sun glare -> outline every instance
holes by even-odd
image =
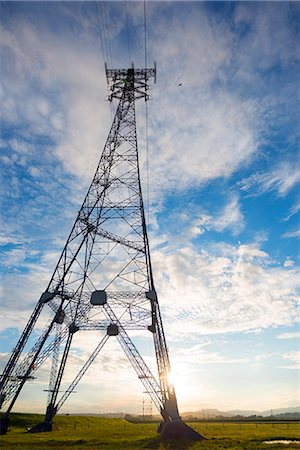
[[[185,377],[185,375],[184,371],[179,368],[175,366],[176,367],[173,367],[171,372],[169,373],[168,378],[169,383],[173,385],[175,389],[176,395],[180,402],[186,402],[189,396],[190,392],[190,388],[188,383]]]

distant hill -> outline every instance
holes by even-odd
[[[180,414],[184,420],[199,419],[213,419],[222,417],[227,418],[241,417],[248,418],[254,417],[269,418],[280,420],[300,420],[300,406],[295,407],[262,411],[262,412],[254,410],[241,410],[221,411],[217,409],[204,409],[197,411],[184,412]],[[93,413],[88,413],[84,414],[80,413],[72,413],[69,415],[91,416],[95,416],[109,418],[124,418],[129,417],[141,419],[143,417],[139,414],[117,412],[119,413],[101,413],[97,414]],[[160,416],[154,413],[151,417],[154,419],[160,420]]]
[[[276,409],[272,410],[273,411],[267,410],[262,412],[261,415],[265,416],[269,416],[273,414],[274,415],[279,415],[289,413],[300,413],[300,406],[296,406],[298,407],[280,409]]]
[[[268,410],[262,412],[254,410],[241,410],[221,411],[217,409],[205,409],[198,411],[185,412],[181,414],[182,418],[189,419],[189,418],[206,419],[211,419],[219,417],[230,418],[239,416],[244,417],[259,416],[264,417],[268,417],[287,419],[293,419],[300,420],[300,406],[288,408]]]

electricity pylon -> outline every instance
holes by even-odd
[[[118,105],[107,140],[93,179],[47,288],[40,298],[1,376],[1,405],[9,404],[1,422],[1,434],[7,433],[10,413],[24,385],[44,362],[52,358],[49,383],[47,408],[44,421],[34,427],[34,431],[51,431],[53,419],[108,340],[114,336],[120,344],[154,404],[163,418],[162,434],[175,437],[182,436],[200,440],[199,435],[182,422],[179,415],[175,390],[169,379],[170,369],[169,357],[157,295],[154,284],[141,187],[136,130],[135,101],[142,98],[148,100],[148,81],[152,78],[156,79],[156,68],[138,69],[133,68],[117,70],[105,68],[109,90],[109,100],[118,99]],[[59,399],[60,389],[74,335],[84,330],[99,331],[99,340],[95,349],[69,386]],[[158,381],[146,364],[127,332],[131,330],[144,330],[153,337],[158,372]],[[39,322],[46,308],[48,319],[42,331]],[[34,341],[33,347],[25,352],[30,341]]]

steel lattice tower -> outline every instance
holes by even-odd
[[[156,76],[156,68],[138,69],[133,68],[117,70],[105,68],[110,91],[109,100],[118,99],[118,105],[104,149],[92,181],[48,286],[40,298],[1,376],[1,406],[6,404],[7,408],[1,422],[1,435],[7,432],[10,413],[24,385],[44,362],[52,356],[52,367],[50,373],[48,402],[44,422],[35,426],[35,431],[52,430],[52,420],[95,359],[109,338],[116,337],[163,419],[162,433],[175,437],[182,436],[199,439],[199,435],[182,422],[179,415],[175,391],[169,380],[170,364],[161,315],[153,278],[141,186],[138,155],[135,108],[135,101],[142,98],[148,99],[148,81]],[[99,330],[99,340],[95,349],[63,395],[59,398],[60,388],[74,335],[84,330]],[[158,372],[158,381],[148,367],[128,334],[129,330],[144,330],[153,336]],[[37,321],[46,308],[48,315],[48,321],[41,332]],[[25,347],[29,340],[35,341],[30,351],[24,352]]]

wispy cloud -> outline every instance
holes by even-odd
[[[185,349],[177,350],[176,354],[177,354],[176,360],[178,365],[180,363],[181,365],[185,362],[190,365],[191,359],[196,365],[209,364],[229,364],[248,363],[248,357],[242,358],[232,358],[224,355],[217,352],[211,352],[205,349],[202,345],[197,344],[189,347],[188,354]]]
[[[179,99],[183,94],[178,97],[174,92],[170,97],[167,105],[160,105],[160,100],[157,100],[158,106],[157,112],[162,112],[164,117],[168,117],[168,122],[162,121],[161,116],[153,122],[152,128],[159,131],[149,138],[153,141],[152,148],[156,149],[152,157],[151,167],[156,178],[154,184],[162,190],[181,190],[195,184],[200,185],[212,179],[229,176],[242,165],[246,163],[257,149],[257,145],[252,130],[252,122],[255,116],[253,108],[228,93],[216,94],[212,92],[205,100],[202,91],[198,94],[186,93],[192,104],[187,104]],[[194,111],[192,119],[190,111]],[[163,91],[167,88],[162,86]]]
[[[203,215],[198,218],[200,219],[195,219],[194,223],[199,229],[200,233],[206,231],[213,230],[221,232],[227,229],[231,230],[233,235],[237,235],[243,230],[244,226],[244,217],[240,209],[240,205],[239,198],[236,194],[232,194],[228,202],[220,213],[214,217],[209,215]]]
[[[245,224],[244,216],[241,210],[240,200],[238,195],[230,193],[222,198],[222,205],[219,209],[214,206],[214,213],[203,209],[202,206],[193,201],[184,204],[183,208],[179,201],[176,207],[170,210],[167,208],[166,213],[169,219],[167,229],[157,226],[156,229],[152,228],[151,238],[151,242],[154,248],[158,246],[165,246],[169,251],[193,244],[193,240],[205,233],[212,231],[220,233],[227,232],[233,236],[236,236],[243,231]],[[160,211],[156,210],[159,215],[165,206],[161,205]],[[219,200],[221,204],[221,195]]]
[[[297,332],[288,332],[282,333],[277,336],[278,339],[296,339],[300,338],[300,331],[295,331]]]
[[[288,194],[300,181],[300,170],[297,164],[288,162],[282,163],[271,171],[267,173],[257,173],[244,180],[240,181],[241,190],[249,192],[251,194],[260,194],[264,192],[272,191],[276,191],[279,196],[284,196]],[[297,212],[295,210],[294,214]]]
[[[298,370],[300,367],[300,351],[291,351],[293,352],[289,352],[284,355],[283,354],[283,359],[291,363],[290,364],[286,366],[281,366],[281,368],[287,369]]]
[[[295,203],[293,207],[289,210],[289,214],[287,216],[284,220],[286,221],[288,220],[295,215],[300,211],[300,201],[299,201]]]
[[[299,230],[291,231],[284,233],[283,237],[286,238],[300,238],[300,228]]]

